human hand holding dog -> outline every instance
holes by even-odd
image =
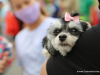
[[[93,26],[89,23],[91,22],[86,22],[90,28],[91,27]],[[81,20],[79,20],[83,22],[85,21]]]
[[[91,22],[86,22],[90,28],[91,27],[93,26],[89,23]]]
[[[3,58],[4,59],[0,60],[0,74],[4,72],[6,70],[7,66],[7,64],[9,60],[8,55],[9,57],[9,52],[5,51],[7,52],[4,52]]]

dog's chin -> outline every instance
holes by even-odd
[[[67,44],[60,44],[58,48],[60,49],[58,50],[70,52],[71,48],[72,48],[71,45]]]
[[[67,53],[71,51],[72,47],[71,45],[67,44],[57,44],[59,45],[55,45],[54,48],[62,54],[60,55],[66,56]]]

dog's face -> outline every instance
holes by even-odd
[[[70,52],[72,48],[75,44],[81,33],[83,33],[88,27],[86,23],[84,22],[78,22],[70,21],[66,22],[65,23],[64,18],[60,18],[62,19],[56,20],[56,22],[52,24],[48,30],[48,33],[44,40],[46,39],[46,40],[43,46],[44,47],[49,51],[49,53],[54,55],[55,51],[54,53],[54,48],[57,52],[58,50],[64,57],[66,54],[66,52]]]

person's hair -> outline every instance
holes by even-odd
[[[41,10],[40,8],[42,14],[45,16],[49,16],[47,12],[46,11],[43,6],[41,6]],[[20,30],[23,28],[23,22],[21,21],[17,18],[18,22],[19,20]],[[11,0],[8,1],[11,3]]]

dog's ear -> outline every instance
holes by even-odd
[[[72,12],[71,15],[72,17],[81,15],[78,13]]]
[[[52,56],[56,55],[56,51],[53,47],[50,40],[47,38],[47,35],[43,40],[43,45],[42,43],[43,48],[45,48]]]
[[[61,17],[61,19],[60,19],[62,23],[65,23],[65,17]]]
[[[43,37],[45,38],[43,39],[42,44],[43,48],[46,46],[47,42],[47,37]]]
[[[61,17],[61,19],[60,20],[62,24],[65,24],[69,22],[70,21],[65,21],[65,17]]]
[[[82,26],[84,32],[85,31],[88,29],[88,24],[84,22],[80,22]]]

